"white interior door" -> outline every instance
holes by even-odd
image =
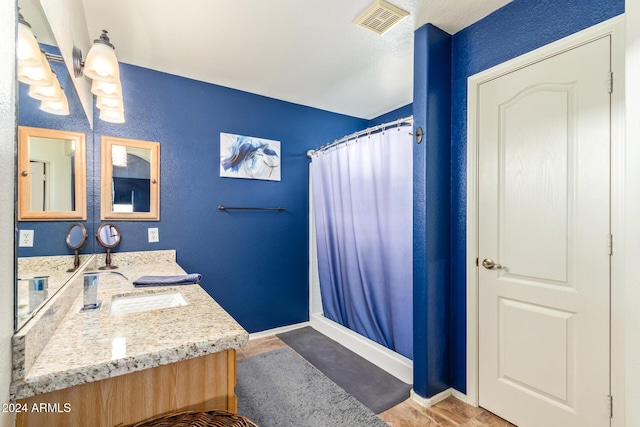
[[[46,211],[48,206],[47,193],[47,184],[46,163],[38,161],[30,161],[30,174],[29,178],[30,188],[30,211]]]
[[[611,423],[606,399],[609,394],[610,314],[610,93],[608,84],[610,68],[610,37],[605,37],[483,83],[479,88],[478,131],[478,208],[479,300],[479,402],[481,406],[522,427],[574,427],[607,426]]]

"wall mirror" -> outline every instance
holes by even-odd
[[[87,220],[86,200],[86,148],[85,135],[81,133],[48,129],[19,126],[18,139],[18,220]]]
[[[159,220],[160,192],[159,174],[160,170],[160,148],[159,143],[103,136],[101,140],[101,219],[144,220]]]
[[[16,230],[30,230],[33,234],[33,246],[17,247],[16,267],[18,279],[15,284],[14,326],[17,330],[39,311],[44,304],[68,283],[74,272],[66,272],[75,262],[75,250],[68,247],[65,237],[72,224],[82,222],[89,236],[95,232],[93,207],[86,203],[81,214],[71,214],[63,218],[51,218],[52,211],[37,212],[30,209],[30,203],[24,211],[38,213],[21,216],[16,225]],[[76,159],[83,159],[82,167],[87,167],[88,177],[93,175],[93,162],[85,161],[86,157],[93,158],[93,135],[88,118],[80,98],[92,99],[88,84],[86,93],[80,95],[74,82],[84,82],[83,78],[75,79],[69,74],[66,62],[49,61],[68,100],[70,115],[58,115],[47,113],[41,109],[41,100],[30,96],[31,85],[16,81],[16,99],[18,114],[18,126],[26,128],[54,129],[78,133],[87,144],[75,144],[84,152],[80,155],[75,149],[73,164],[70,156],[64,163],[73,165],[73,178],[79,178],[78,185],[86,180],[85,171],[75,165]],[[69,51],[74,43],[85,50],[90,44],[89,36],[73,30],[73,25],[60,24],[60,19],[52,18],[58,31],[54,32],[39,0],[18,0],[21,14],[29,24],[42,49],[53,54],[62,54],[66,59],[70,59],[61,48],[67,46]],[[70,17],[83,15],[82,5],[66,2],[58,7],[50,7],[51,12]],[[87,239],[86,244],[79,249],[79,265],[83,265],[94,251],[94,239]],[[81,195],[86,202],[91,199],[93,189],[78,191],[76,183],[66,186],[67,194]],[[16,165],[16,188],[22,185],[20,173],[23,169]],[[73,200],[74,206],[60,212],[73,212],[80,209],[80,203]],[[54,209],[59,200],[50,193],[50,208]],[[78,243],[75,232],[71,243]],[[16,203],[21,202],[19,192],[16,196]],[[38,279],[47,276],[47,282]],[[58,135],[52,139],[62,139]],[[18,156],[23,151],[18,148]]]

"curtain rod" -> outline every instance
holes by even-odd
[[[307,156],[311,158],[315,154],[326,150],[330,148],[358,137],[364,135],[368,135],[375,132],[382,131],[393,126],[399,127],[405,124],[413,124],[413,117],[409,116],[404,118],[372,127],[363,130],[343,137],[332,142],[324,145],[315,150],[307,150]]]

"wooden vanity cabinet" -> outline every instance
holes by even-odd
[[[17,413],[16,426],[79,427],[93,426],[100,427],[126,426],[164,414],[189,410],[201,410],[222,409],[237,413],[237,399],[235,394],[236,374],[236,351],[232,349],[220,352],[122,375],[30,397],[18,401],[26,411]]]

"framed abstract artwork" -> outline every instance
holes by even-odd
[[[281,180],[281,155],[280,142],[266,139],[225,133],[220,133],[220,176],[224,177],[279,181]]]

